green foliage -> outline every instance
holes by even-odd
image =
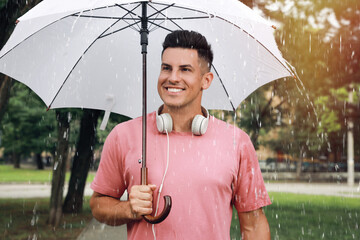
[[[4,7],[6,5],[7,1],[8,0],[0,0],[0,9]]]
[[[350,116],[352,120],[355,124],[353,130],[354,136],[360,136],[360,129],[358,124],[360,115],[356,113],[359,111],[360,84],[352,84],[351,88],[347,87],[333,88],[329,89],[329,95],[323,96],[319,96],[315,103],[318,112],[320,117],[320,122],[318,128],[318,133],[326,136],[329,140],[331,149],[335,148],[342,144],[340,137],[346,135],[347,129],[347,123]],[[355,141],[355,151],[357,155],[360,154],[359,148],[360,144],[358,141]],[[352,103],[350,103],[349,95],[352,95]]]
[[[2,146],[4,149],[5,154],[16,153],[28,156],[33,152],[36,153],[40,153],[43,151],[48,151],[53,153],[55,149],[54,145],[56,134],[55,130],[56,128],[56,119],[53,111],[46,111],[46,107],[34,93],[24,85],[19,83],[15,83],[11,91],[11,98],[9,99],[8,108],[1,125],[1,129],[3,134],[2,139]]]
[[[265,1],[257,1],[259,7],[273,20],[277,21],[275,34],[278,45],[283,55],[296,69],[301,80],[295,86],[291,86],[286,90],[291,93],[291,97],[284,91],[278,95],[287,98],[290,111],[282,110],[282,116],[285,116],[278,142],[272,141],[270,145],[274,147],[280,147],[289,141],[294,151],[305,149],[310,155],[334,153],[336,155],[345,155],[342,140],[345,133],[348,104],[344,103],[348,100],[348,89],[351,84],[360,83],[360,37],[360,31],[358,27],[360,23],[360,2],[356,0],[334,1],[323,1],[313,0],[307,1],[267,0]],[[354,115],[353,119],[355,123],[355,139],[359,138],[360,134],[359,123],[359,115]],[[358,94],[354,90],[354,99],[353,112],[359,112],[360,108]],[[295,91],[297,87],[301,91]],[[358,149],[356,155],[360,154]]]
[[[250,95],[249,97],[242,102],[236,111],[236,115],[231,111],[226,111],[212,110],[211,114],[218,118],[230,123],[231,124],[235,124],[246,132],[250,137],[256,149],[260,144],[264,144],[260,140],[259,136],[265,136],[272,128],[276,127],[276,121],[279,111],[276,106],[274,107],[272,103],[273,101],[273,97],[275,93],[277,84],[271,83],[261,87]],[[266,97],[270,93],[272,97]]]
[[[100,130],[99,128],[101,123],[103,119],[103,116],[99,117],[98,123],[97,136],[96,148],[102,147],[106,139],[106,138],[110,132],[117,124],[130,120],[131,118],[128,117],[123,115],[112,113],[111,114],[109,120],[105,129],[106,130]]]
[[[320,122],[318,128],[318,133],[322,133],[324,132],[329,133],[336,132],[341,130],[341,125],[339,122],[339,118],[338,114],[335,113],[333,108],[329,108],[327,105],[329,102],[329,96],[320,96],[315,103],[318,107],[320,110],[321,108]]]

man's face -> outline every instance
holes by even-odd
[[[202,90],[209,87],[212,79],[212,74],[207,71],[206,62],[198,57],[197,50],[181,48],[167,48],[163,53],[162,58],[162,62],[160,74],[158,80],[158,92],[165,105],[168,107],[173,108],[192,107],[199,108],[201,105]],[[209,80],[208,74],[211,74],[211,79]]]

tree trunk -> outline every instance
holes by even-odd
[[[5,75],[1,74],[0,75],[0,122],[5,112],[6,107],[8,100],[10,96],[10,91],[12,84],[12,79]]]
[[[20,168],[20,155],[18,153],[14,152],[12,154],[12,159],[14,168]]]
[[[303,147],[301,147],[300,152],[299,159],[297,163],[296,174],[296,179],[299,180],[300,180],[302,171],[302,167],[303,159],[304,151]]]
[[[41,153],[37,153],[35,156],[36,164],[37,164],[37,168],[38,170],[42,170],[44,169],[44,165],[42,160]]]
[[[62,216],[62,206],[64,183],[65,179],[66,167],[66,161],[68,157],[69,133],[70,126],[68,118],[68,113],[64,112],[56,111],[56,114],[58,122],[58,127],[57,148],[56,155],[54,160],[53,171],[52,185],[51,189],[50,206],[50,210],[48,223],[56,228],[59,224]]]
[[[81,121],[80,131],[76,148],[76,153],[74,157],[68,191],[67,195],[64,202],[63,209],[64,213],[77,213],[82,211],[84,191],[87,177],[90,166],[93,161],[93,150],[95,142],[96,136],[96,128],[97,122],[100,112],[95,110],[84,110],[83,115]]]

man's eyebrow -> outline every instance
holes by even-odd
[[[194,67],[190,64],[186,64],[178,66],[181,68],[189,68],[187,67],[192,68]]]

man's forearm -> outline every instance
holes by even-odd
[[[100,222],[104,223],[108,225],[116,226],[128,223],[136,220],[131,212],[130,205],[129,201],[121,201],[117,199],[111,197],[98,194],[94,193],[95,194],[91,197],[90,204],[91,209],[94,217],[96,219]]]
[[[263,209],[259,209],[254,211],[245,213],[239,213],[240,226],[241,230],[242,239],[245,240],[270,240],[270,237],[271,238],[269,225],[266,217],[262,210]]]

